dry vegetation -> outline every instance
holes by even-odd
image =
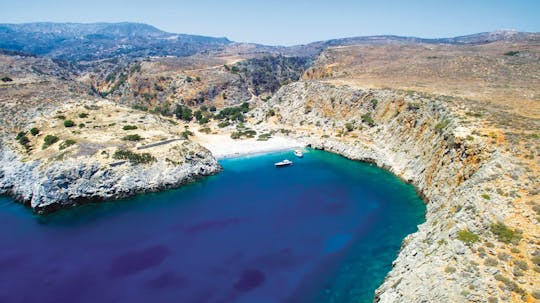
[[[152,114],[119,106],[109,102],[104,101],[88,105],[71,105],[63,106],[50,116],[39,117],[32,120],[13,140],[9,140],[8,144],[12,146],[22,154],[25,161],[40,160],[47,162],[82,157],[93,157],[106,164],[112,163],[122,158],[114,156],[116,151],[122,150],[140,153],[150,151],[152,157],[163,159],[167,158],[171,148],[182,142],[181,133],[185,131],[185,127],[182,123],[169,119],[161,118]],[[149,149],[140,148],[146,145],[169,141],[169,143]],[[66,121],[72,121],[74,126],[70,123]]]

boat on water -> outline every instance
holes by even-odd
[[[302,158],[303,156],[303,154],[301,150],[295,150],[294,152],[295,156],[299,157],[297,158]]]
[[[275,163],[275,166],[278,167],[283,167],[292,165],[293,163],[292,161],[285,159],[285,160]]]

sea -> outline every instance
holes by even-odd
[[[375,291],[390,270],[404,238],[417,230],[417,226],[424,222],[425,205],[412,187],[390,173],[371,164],[353,161],[331,153],[308,149],[300,159],[289,151],[221,160],[222,172],[174,190],[140,195],[127,199],[85,205],[42,216],[6,197],[0,197],[0,302],[93,302],[202,302],[219,302],[264,303],[269,302],[320,303],[372,302]],[[291,166],[276,169],[274,163],[286,159],[293,161]]]

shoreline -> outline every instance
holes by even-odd
[[[306,145],[300,141],[289,137],[278,136],[272,137],[265,141],[259,141],[255,138],[239,140],[234,140],[227,134],[208,134],[198,133],[192,140],[209,150],[215,158],[219,160],[236,158],[290,150],[302,148],[306,148]]]

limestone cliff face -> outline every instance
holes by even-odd
[[[144,192],[152,192],[175,187],[202,177],[219,172],[221,168],[210,152],[194,143],[190,143],[185,145],[179,144],[188,153],[192,154],[185,163],[178,164],[160,159],[148,164],[131,164],[127,161],[119,161],[115,163],[104,163],[93,157],[87,157],[50,162],[44,161],[23,161],[20,155],[5,147],[0,152],[0,194],[8,194],[30,206],[33,210],[39,213],[51,212],[57,209],[75,206],[82,203],[96,201],[122,198]]]
[[[103,100],[98,101],[90,100],[77,103],[68,103],[46,111],[27,119],[17,136],[11,134],[1,137],[0,152],[0,194],[8,194],[28,205],[36,212],[43,213],[87,202],[123,198],[137,193],[156,191],[175,187],[198,178],[219,172],[221,168],[217,161],[208,150],[196,143],[183,139],[182,132],[188,129],[176,121],[128,108]]]
[[[485,258],[510,249],[507,245],[488,246],[486,251],[480,242],[499,244],[490,230],[490,225],[498,221],[504,221],[512,215],[511,203],[516,199],[504,192],[519,189],[519,185],[505,172],[521,170],[514,159],[488,144],[487,140],[475,131],[481,123],[476,119],[464,118],[466,109],[452,99],[394,90],[364,90],[312,81],[295,83],[282,88],[268,103],[256,112],[255,118],[267,121],[269,126],[286,127],[312,147],[327,150],[354,159],[374,162],[414,185],[423,196],[427,204],[426,222],[419,226],[419,230],[406,238],[392,270],[376,293],[376,302],[486,302],[491,297],[510,301],[520,297],[527,298],[526,291],[512,290],[507,283],[499,288],[501,277],[512,276],[511,267],[501,262],[496,266],[484,265]],[[518,289],[535,286],[534,271],[520,277]],[[470,243],[458,239],[459,231],[468,231],[479,237]],[[535,241],[522,241],[514,246],[534,253]],[[504,190],[499,191],[502,183]]]

